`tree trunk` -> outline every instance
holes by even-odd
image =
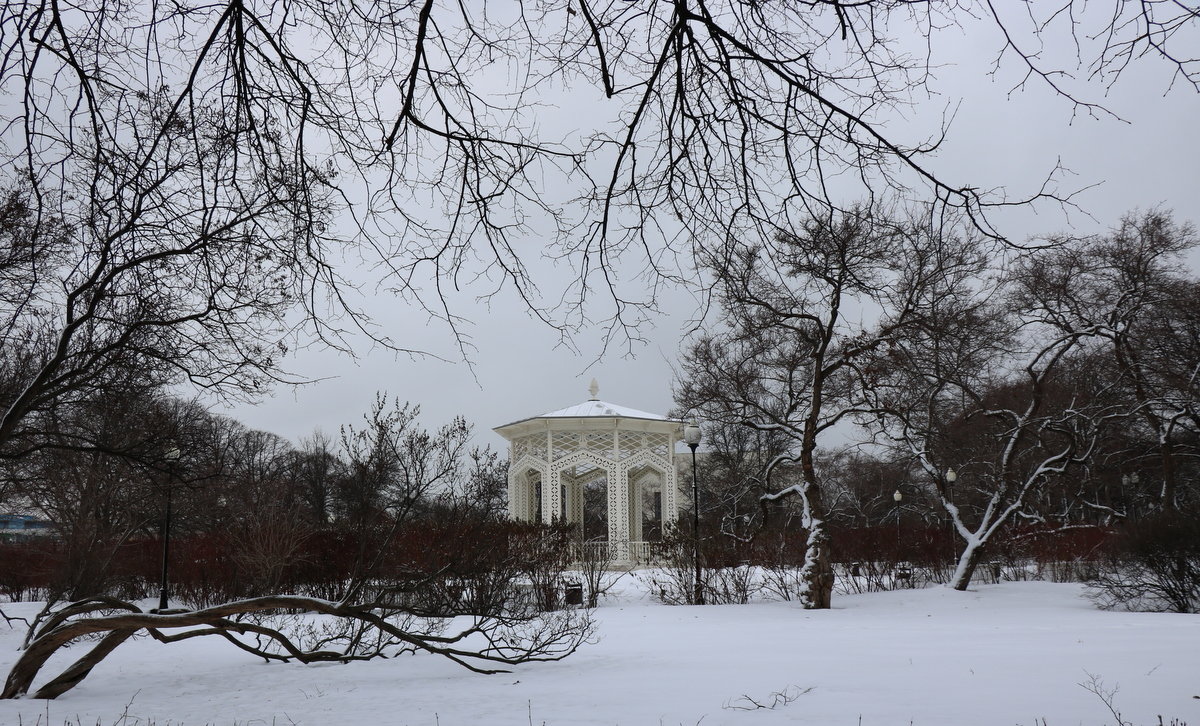
[[[107,634],[82,658],[77,661],[55,678],[37,691],[34,697],[40,699],[53,699],[71,689],[85,678],[95,666],[117,647],[134,634],[135,630],[115,630]]]
[[[800,580],[806,585],[800,599],[804,609],[830,609],[834,580],[831,545],[831,540],[825,518],[825,511],[820,489],[814,484],[808,484],[803,493],[808,521],[808,534],[804,564],[800,574]]]
[[[831,605],[834,578],[829,533],[823,520],[814,520],[809,530],[805,560],[800,577],[805,584],[805,590],[801,595],[801,603],[805,609],[829,609]]]
[[[53,637],[41,637],[35,640],[21,655],[10,671],[3,690],[0,694],[0,699],[19,698],[27,693],[34,679],[50,657],[62,646],[75,637],[84,633],[75,630],[55,633]]]
[[[969,585],[975,571],[982,558],[984,548],[982,543],[976,542],[969,542],[960,557],[954,574],[951,581],[951,586],[958,591],[965,591]]]

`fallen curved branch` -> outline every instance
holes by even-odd
[[[492,666],[562,659],[591,637],[592,625],[588,610],[541,613],[533,616],[479,615],[441,635],[447,619],[414,617],[403,609],[375,602],[354,604],[293,595],[276,595],[236,601],[202,609],[164,612],[144,612],[134,604],[110,598],[94,598],[69,604],[47,620],[10,670],[0,698],[18,698],[28,694],[37,676],[52,655],[83,637],[104,634],[87,653],[34,693],[34,698],[54,698],[74,687],[117,647],[142,630],[163,644],[213,634],[224,638],[240,648],[267,660],[313,662],[366,660],[404,652],[424,651],[446,657],[479,674],[503,672]],[[328,615],[337,618],[335,629],[325,632],[310,647],[283,628],[263,624],[282,612]],[[168,634],[163,631],[189,627],[186,631]]]

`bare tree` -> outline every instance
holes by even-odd
[[[301,495],[311,515],[317,522],[328,523],[332,515],[331,507],[336,487],[336,482],[345,475],[345,465],[335,453],[337,442],[331,437],[320,430],[315,430],[312,435],[301,440],[301,449],[293,459],[291,476],[296,480],[301,490]]]
[[[1178,505],[1181,460],[1193,455],[1182,442],[1198,430],[1200,399],[1200,325],[1195,310],[1195,294],[1200,283],[1185,272],[1179,258],[1198,243],[1193,225],[1176,223],[1169,212],[1155,210],[1125,215],[1110,233],[1082,239],[1061,239],[1036,272],[1043,277],[1056,277],[1037,301],[1045,321],[1061,332],[1090,327],[1106,344],[1104,352],[1113,362],[1116,388],[1128,414],[1124,425],[1142,430],[1152,444],[1161,482],[1160,507],[1171,510]],[[1145,468],[1140,461],[1133,470]]]
[[[137,157],[145,149],[96,151],[92,169],[75,169],[68,179],[82,189],[34,189],[28,195],[41,204],[36,216],[61,218],[70,230],[71,245],[53,261],[31,261],[30,277],[44,281],[45,292],[26,287],[22,302],[0,310],[7,339],[34,341],[25,364],[6,387],[15,392],[0,416],[0,456],[17,457],[45,443],[36,436],[41,422],[57,408],[97,395],[132,370],[149,385],[183,381],[228,392],[258,390],[277,377],[275,363],[284,350],[284,316],[293,304],[299,278],[287,270],[301,263],[297,248],[282,251],[272,242],[284,238],[286,246],[305,243],[289,226],[286,235],[263,227],[279,223],[279,199],[268,209],[247,211],[244,204],[212,189],[194,175],[217,175],[241,153],[236,147],[208,138],[215,132],[201,119],[169,127],[161,141],[165,150],[195,142],[194,148],[151,162]],[[148,99],[126,111],[133,119],[129,135],[141,135],[140,121],[153,125],[157,110]],[[295,185],[258,179],[286,195]],[[203,199],[227,199],[204,206]],[[85,436],[76,445],[89,445]]]
[[[905,139],[885,126],[892,113],[918,101],[934,72],[941,34],[976,24],[1000,30],[997,65],[1017,67],[1026,82],[1042,83],[1079,111],[1102,113],[1085,84],[1037,52],[1040,45],[1073,46],[1091,77],[1110,84],[1142,57],[1161,62],[1188,92],[1197,86],[1197,60],[1190,55],[1198,11],[1184,3],[1065,0],[1016,13],[996,5],[913,3],[903,0],[756,4],[686,0],[651,4],[560,0],[481,6],[430,1],[337,7],[312,0],[201,3],[145,1],[65,10],[52,2],[8,2],[0,14],[0,86],[12,101],[0,134],[0,176],[27,191],[36,222],[70,229],[73,243],[52,315],[22,324],[48,345],[0,421],[0,443],[10,439],[28,414],[86,384],[120,348],[136,348],[164,366],[162,375],[245,393],[279,378],[278,357],[291,332],[345,346],[347,330],[374,333],[333,261],[345,244],[383,270],[382,285],[455,330],[464,352],[469,344],[449,286],[474,277],[486,296],[507,288],[551,325],[579,324],[589,290],[605,290],[612,325],[632,334],[663,279],[678,278],[695,251],[747,230],[769,247],[776,231],[840,206],[836,199],[897,193],[963,209],[977,226],[1001,237],[985,218],[988,207],[1064,197],[1049,185],[1018,198],[979,192],[991,185],[943,179],[932,160],[945,128]],[[569,294],[540,296],[521,243],[533,235],[571,263],[578,279]],[[537,123],[543,107],[563,103],[592,105],[595,123],[565,135]],[[646,285],[626,286],[630,270],[652,279]]]
[[[461,416],[435,431],[429,431],[419,426],[420,405],[390,401],[386,394],[378,394],[369,413],[364,415],[364,425],[358,428],[350,424],[341,428],[341,442],[348,469],[345,486],[352,490],[350,506],[359,509],[361,514],[369,514],[372,510],[400,518],[406,517],[437,494],[459,482],[464,470],[470,427]]]
[[[261,431],[241,430],[235,438],[232,459],[220,478],[222,521],[214,522],[216,530],[226,532],[232,548],[232,561],[251,594],[266,594],[284,591],[283,575],[286,569],[295,567],[302,547],[316,529],[314,519],[306,508],[300,483],[293,475],[294,449],[280,437]]]
[[[978,241],[937,227],[935,218],[899,224],[863,208],[831,218],[812,220],[795,233],[780,236],[772,256],[757,249],[734,249],[728,258],[710,260],[708,266],[716,281],[722,312],[718,330],[700,338],[687,352],[675,396],[680,405],[703,411],[706,417],[778,433],[790,440],[790,449],[766,465],[766,481],[785,462],[798,463],[800,482],[767,494],[768,500],[796,495],[803,501],[803,526],[808,532],[802,601],[809,608],[829,608],[834,580],[828,524],[828,491],[817,475],[816,451],[822,434],[864,412],[860,383],[874,354],[925,321],[928,312],[940,302],[940,291],[978,273],[983,263]]]
[[[768,485],[764,473],[768,464],[791,449],[791,439],[777,431],[756,429],[718,418],[702,420],[706,453],[698,461],[698,482],[701,492],[701,515],[706,530],[737,539],[744,539],[749,532],[770,518],[777,525],[786,526],[790,512],[786,503],[764,507],[763,496],[776,490],[789,473],[780,468],[773,472],[774,488]],[[690,412],[680,409],[675,412],[681,419],[690,416]]]
[[[453,481],[438,494],[436,501],[445,506],[462,508],[476,513],[486,519],[504,518],[507,514],[507,499],[508,461],[502,458],[488,446],[481,448],[473,447],[466,454],[465,469],[457,481]]]
[[[458,483],[463,473],[470,427],[461,417],[434,431],[425,430],[418,422],[420,406],[391,400],[384,394],[378,394],[361,427],[343,426],[341,432],[342,448],[346,463],[346,475],[338,487],[338,517],[358,538],[358,552],[354,572],[359,586],[383,567],[387,543],[417,519],[432,503],[434,496]]]
[[[1087,81],[1115,82],[1135,61],[1159,61],[1186,94],[1198,89],[1200,67],[1192,49],[1200,16],[1193,4],[1116,1],[1099,4],[1070,0],[1017,9],[995,3],[914,3],[903,0],[754,3],[690,0],[644,5],[583,0],[562,46],[569,54],[567,67],[595,80],[609,98],[624,103],[620,124],[595,136],[591,149],[612,155],[596,185],[593,216],[574,247],[593,266],[630,249],[645,250],[646,266],[657,271],[673,269],[674,255],[707,250],[732,236],[752,238],[774,255],[774,234],[844,207],[839,200],[897,195],[964,210],[970,221],[991,236],[1005,236],[989,222],[989,211],[996,206],[1069,202],[1071,195],[1054,182],[1017,194],[983,192],[988,187],[948,178],[939,171],[935,156],[949,128],[928,129],[908,138],[884,126],[910,104],[930,103],[925,91],[938,72],[941,34],[966,29],[992,34],[982,44],[997,42],[996,69],[1016,69],[1017,86],[1040,85],[1060,96],[1075,113],[1107,115]],[[1079,54],[1063,67],[1042,52],[1043,47],[1072,48]],[[1087,78],[1072,78],[1076,60],[1090,70]],[[632,308],[637,298],[617,298],[616,311]],[[692,246],[660,248],[663,238]]]
[[[1087,367],[1096,360],[1087,353],[1100,334],[1097,325],[1056,327],[1054,319],[1074,271],[1057,265],[1055,249],[1031,251],[990,282],[983,278],[947,289],[922,326],[896,342],[870,365],[872,374],[863,389],[883,431],[919,466],[916,483],[943,508],[965,543],[950,584],[961,591],[967,587],[991,540],[1015,519],[1045,521],[1046,511],[1037,511],[1041,495],[1069,471],[1081,471],[1090,460],[1103,427],[1119,413],[1111,406],[1110,383]]]
[[[13,501],[48,520],[55,537],[52,541],[62,560],[57,572],[39,574],[49,577],[51,603],[61,597],[82,598],[118,589],[129,597],[129,590],[114,581],[113,562],[121,546],[153,529],[160,520],[162,493],[171,482],[162,442],[173,428],[175,411],[169,403],[133,380],[109,388],[106,396],[57,411],[41,436],[46,445],[20,458],[0,462],[0,475],[10,482]],[[85,436],[92,444],[87,448],[77,447],[77,442]]]

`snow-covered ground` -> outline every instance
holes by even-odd
[[[519,725],[678,726],[733,724],[957,725],[1116,724],[1116,720],[1098,697],[1079,685],[1099,678],[1125,720],[1137,724],[1200,723],[1200,616],[1102,612],[1082,598],[1080,586],[1032,582],[982,586],[964,594],[941,588],[838,597],[831,611],[807,612],[790,603],[760,603],[743,606],[669,607],[649,602],[634,579],[626,578],[617,586],[624,591],[598,608],[599,641],[560,663],[522,665],[509,674],[479,676],[430,655],[343,665],[265,664],[214,639],[165,646],[145,638],[123,645],[76,689],[53,701],[0,701],[0,724],[159,726],[213,726],[362,724],[429,726]],[[0,625],[0,671],[8,671],[21,635]],[[753,711],[746,697],[767,704],[786,692],[790,703]],[[10,614],[30,607],[5,605]]]

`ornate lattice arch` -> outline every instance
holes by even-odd
[[[585,485],[602,471],[606,481],[607,541],[611,557],[624,561],[642,559],[647,548],[644,538],[644,502],[657,494],[661,509],[659,533],[677,519],[679,502],[675,445],[680,435],[680,421],[597,400],[598,388],[594,380],[590,389],[592,398],[581,404],[495,428],[510,444],[509,505],[511,518],[529,521],[538,517],[547,523],[559,520],[584,525]]]
[[[583,489],[587,479],[597,471],[602,471],[608,480],[608,488],[610,492],[613,488],[612,483],[617,477],[615,463],[590,451],[575,451],[562,458],[552,461],[549,468],[549,486],[543,488],[543,512],[549,511],[565,517],[566,522],[582,524],[584,514],[583,509],[584,500]],[[569,471],[569,480],[564,480],[563,475]],[[609,538],[614,539],[610,523]],[[544,517],[544,521],[553,521]]]
[[[533,521],[538,518],[538,491],[545,488],[541,484],[547,480],[546,471],[548,466],[543,459],[526,454],[516,459],[514,464],[510,462],[508,482],[508,497],[510,518],[524,521]]]
[[[672,462],[649,452],[643,452],[632,457],[623,463],[625,472],[624,477],[629,484],[631,507],[630,513],[631,531],[629,537],[631,541],[641,541],[645,539],[642,529],[644,494],[656,490],[660,495],[661,509],[662,515],[660,533],[676,521],[679,505],[677,469]],[[657,481],[650,481],[648,473],[657,475]]]

